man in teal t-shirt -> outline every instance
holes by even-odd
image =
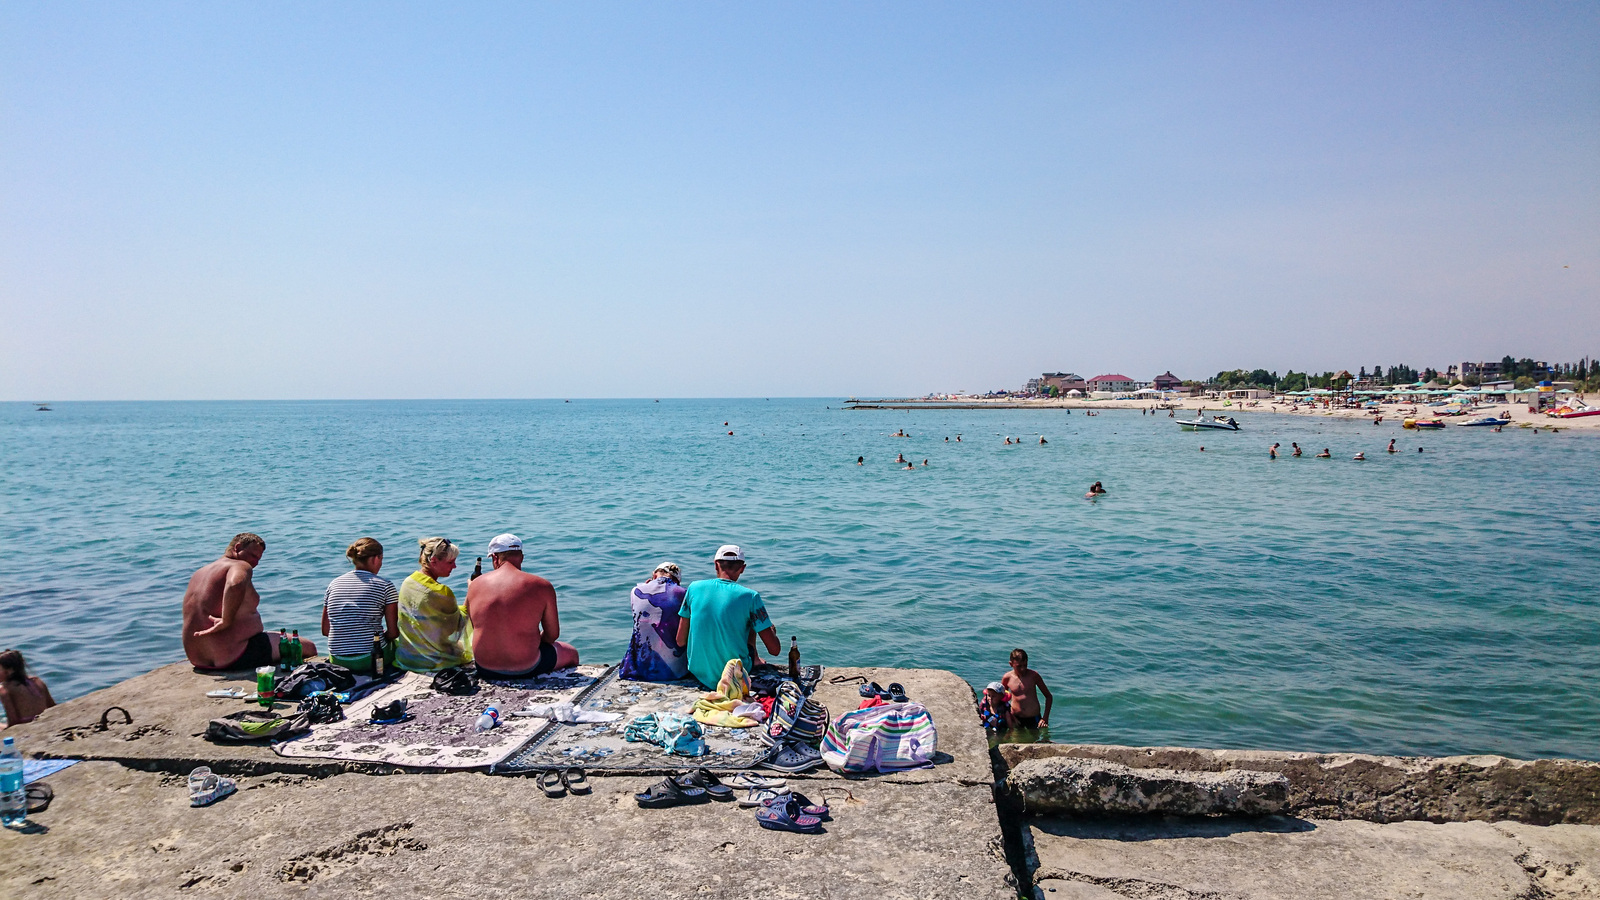
[[[728,661],[740,658],[747,672],[752,668],[751,634],[759,635],[769,653],[776,656],[782,648],[758,592],[736,583],[745,568],[744,555],[737,545],[723,545],[713,557],[718,578],[693,582],[689,586],[679,613],[678,644],[687,648],[687,668],[704,687],[715,688]]]

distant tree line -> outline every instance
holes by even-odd
[[[1442,380],[1443,374],[1431,368],[1416,369],[1404,364],[1387,366],[1361,367],[1353,377],[1346,370],[1339,372],[1327,371],[1320,374],[1290,370],[1283,375],[1263,369],[1246,370],[1240,369],[1221,371],[1206,383],[1207,387],[1220,390],[1256,388],[1285,392],[1312,389],[1343,389],[1354,380],[1388,386]],[[1506,356],[1501,359],[1501,380],[1513,380],[1519,388],[1531,387],[1540,380],[1576,381],[1579,390],[1588,391],[1600,390],[1600,361],[1586,356],[1577,362],[1556,364],[1545,368],[1532,359]],[[1479,378],[1469,377],[1460,380],[1471,387],[1479,384]]]

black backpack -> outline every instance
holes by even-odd
[[[454,696],[463,696],[475,694],[479,691],[479,681],[475,666],[470,664],[466,666],[449,668],[436,673],[431,685],[434,691]]]

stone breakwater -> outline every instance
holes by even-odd
[[[262,746],[218,746],[203,740],[206,720],[239,704],[204,698],[206,690],[242,683],[172,665],[62,704],[15,731],[29,755],[86,760],[48,778],[56,799],[24,832],[0,831],[0,898],[27,898],[417,896],[632,898],[1006,898],[1178,900],[1400,898],[1431,900],[1571,900],[1600,897],[1600,826],[1600,765],[1569,760],[1435,759],[1082,745],[1003,745],[993,752],[974,718],[972,688],[947,671],[830,667],[815,696],[836,714],[858,704],[853,679],[900,683],[933,714],[940,731],[939,755],[932,769],[848,778],[824,770],[792,779],[797,788],[834,809],[824,835],[762,831],[747,810],[725,803],[666,810],[639,810],[631,797],[657,776],[595,774],[593,794],[547,799],[532,779],[471,772],[430,773],[385,765],[287,759]],[[183,775],[198,764],[239,779],[239,792],[208,808],[189,808]],[[109,705],[126,708],[134,721],[101,716]]]

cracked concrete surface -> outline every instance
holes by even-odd
[[[1600,827],[1575,825],[1539,827],[1512,823],[1378,823],[1269,817],[1264,819],[1031,820],[1024,836],[1035,872],[1035,896],[1052,900],[1135,898],[1142,900],[1342,900],[1600,900]]]

